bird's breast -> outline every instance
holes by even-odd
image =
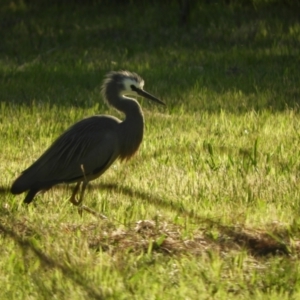
[[[120,131],[121,136],[120,138],[121,142],[120,147],[120,159],[122,160],[126,159],[127,160],[131,158],[137,151],[139,148],[143,138],[144,128],[144,124],[143,120],[139,121],[139,123],[137,119],[135,122],[131,122],[125,123],[125,121],[121,124],[119,125],[123,128]]]

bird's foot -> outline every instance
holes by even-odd
[[[103,219],[107,219],[108,218],[104,215],[95,211],[96,210],[93,210],[90,208],[84,205],[81,205],[78,209],[79,214],[82,215],[82,211],[84,210],[90,213],[99,218]]]
[[[76,195],[80,187],[81,183],[82,182],[78,182],[75,187],[71,196],[69,200],[73,205],[78,206],[80,205],[83,199],[82,195],[79,200],[76,199]]]
[[[76,206],[80,206],[81,202],[82,204],[82,199],[77,200],[75,196],[72,196],[69,200],[72,204]]]

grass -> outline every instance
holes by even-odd
[[[118,6],[94,4],[53,5],[46,8],[34,3],[5,1],[1,6],[0,89],[1,172],[0,243],[2,249],[0,283],[1,299],[198,299],[298,299],[300,293],[299,264],[300,245],[299,200],[299,111],[299,15],[289,7],[276,4],[248,6],[213,4],[194,5],[187,27],[178,26],[178,10],[176,6],[126,4]],[[142,100],[146,123],[144,141],[137,155],[126,164],[116,163],[101,178],[92,183],[86,194],[85,204],[109,217],[106,221],[85,213],[81,217],[68,201],[71,191],[70,187],[60,186],[36,197],[35,202],[28,207],[23,205],[21,196],[10,195],[8,188],[17,175],[34,161],[62,131],[78,120],[95,113],[121,115],[105,105],[100,96],[101,81],[107,71],[125,69],[139,73],[146,81],[145,89],[167,102],[166,110]]]

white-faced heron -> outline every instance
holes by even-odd
[[[29,204],[39,191],[47,190],[56,185],[62,183],[77,183],[74,189],[70,200],[74,205],[78,205],[82,203],[84,192],[88,182],[95,179],[104,173],[118,157],[122,160],[130,159],[138,149],[142,141],[144,129],[144,117],[140,106],[136,100],[125,96],[126,95],[142,96],[163,105],[165,104],[160,100],[143,90],[144,81],[141,77],[134,73],[126,71],[120,71],[118,72],[111,72],[107,74],[102,87],[102,93],[108,104],[125,114],[125,119],[122,121],[113,116],[101,115],[97,115],[86,118],[76,123],[68,129],[60,136],[53,143],[40,157],[15,180],[11,188],[12,194],[19,194],[28,191],[23,203]],[[76,200],[76,195],[81,186],[81,188],[79,200]]]

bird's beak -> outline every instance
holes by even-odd
[[[162,105],[166,105],[165,103],[160,100],[149,93],[145,91],[134,86],[130,87],[139,95],[143,97],[151,100]]]

